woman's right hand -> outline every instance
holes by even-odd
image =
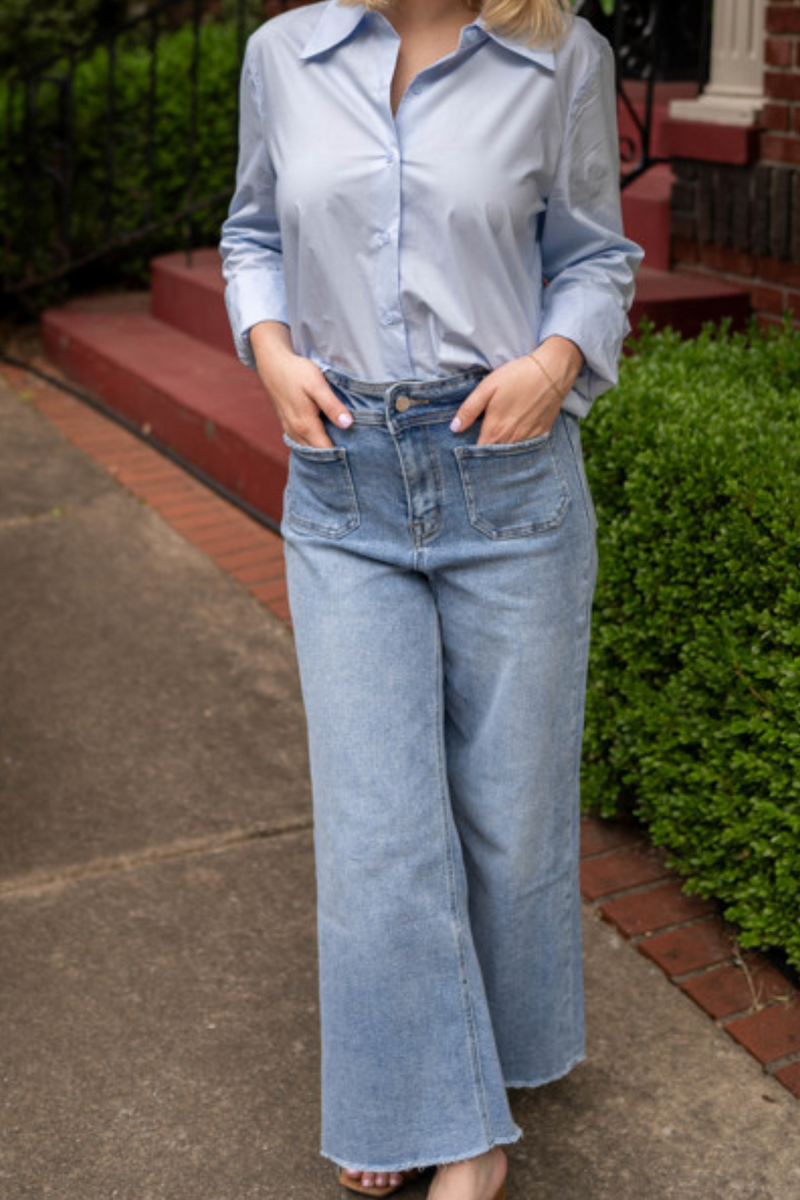
[[[287,326],[274,320],[255,324],[250,330],[250,339],[259,376],[275,407],[283,430],[294,441],[314,448],[328,448],[333,445],[325,430],[322,413],[341,428],[349,428],[353,421],[352,416],[330,388],[321,370],[309,359],[295,353]]]

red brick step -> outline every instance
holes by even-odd
[[[43,314],[43,334],[47,355],[75,380],[108,403],[111,408],[147,428],[155,438],[275,521],[279,521],[288,454],[276,415],[256,375],[239,364],[234,357],[142,311],[85,309],[77,303]]]

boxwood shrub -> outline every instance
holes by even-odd
[[[585,805],[606,815],[634,812],[649,828],[656,843],[664,845],[693,892],[720,900],[726,917],[739,927],[742,946],[779,947],[794,967],[800,966],[800,336],[787,326],[775,333],[711,331],[683,343],[675,333],[645,331],[622,366],[620,387],[598,401],[584,426],[587,466],[599,519],[600,570],[593,628],[584,769]]]

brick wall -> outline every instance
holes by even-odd
[[[767,101],[763,107],[757,161],[743,167],[677,158],[673,163],[677,179],[672,198],[672,253],[676,269],[692,272],[712,272],[749,289],[754,312],[762,323],[775,323],[788,311],[800,329],[800,0],[775,0],[766,7],[765,90]]]
[[[765,45],[766,67],[764,89],[767,101],[762,112],[761,156],[763,160],[800,166],[800,5],[794,0],[783,0],[768,6],[766,18],[767,35]]]

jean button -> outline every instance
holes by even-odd
[[[408,411],[413,404],[413,399],[407,395],[401,395],[396,398],[395,403],[396,411],[402,414]]]

